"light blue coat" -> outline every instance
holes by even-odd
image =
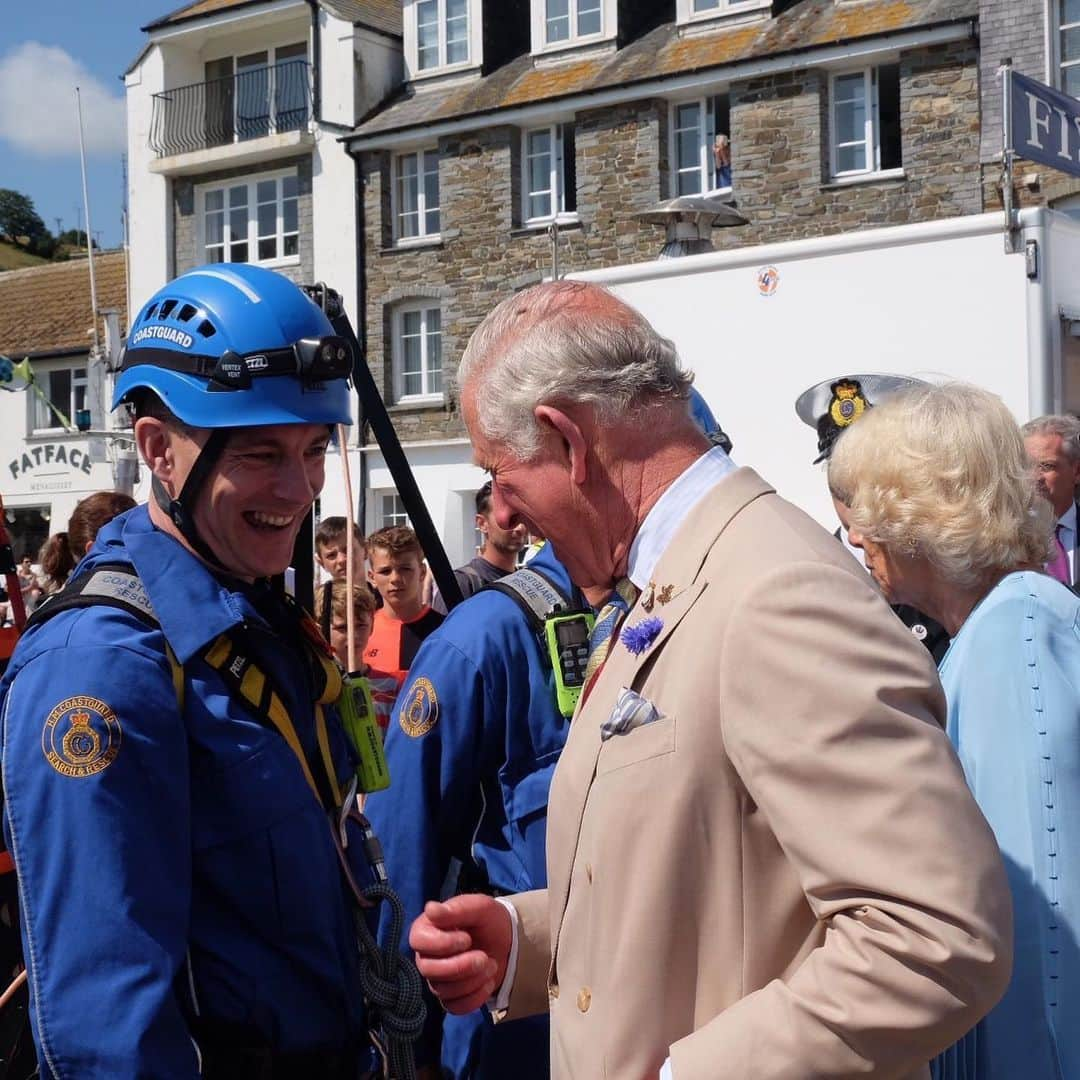
[[[1015,949],[1013,976],[1004,1000],[963,1040],[934,1063],[935,1080],[1065,1080],[1080,1077],[1080,600],[1070,590],[1042,573],[1024,572],[1007,575],[979,604],[955,637],[939,671],[948,702],[947,730],[976,799],[996,835],[1006,863],[1014,903]]]

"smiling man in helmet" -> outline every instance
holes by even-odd
[[[152,478],[152,500],[106,525],[66,591],[47,606],[22,639],[2,684],[5,832],[19,879],[32,1028],[43,1077],[356,1077],[364,1075],[369,1052],[354,921],[334,834],[355,764],[333,709],[341,680],[303,614],[267,580],[287,567],[298,531],[320,488],[331,424],[350,422],[350,352],[316,304],[279,274],[246,265],[192,270],[163,288],[136,314],[113,401],[133,408],[135,441]],[[353,863],[364,845],[355,842],[343,857]],[[352,866],[363,887],[366,865]]]

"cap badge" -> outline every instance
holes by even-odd
[[[836,425],[841,428],[845,428],[860,418],[868,406],[859,383],[855,381],[842,380],[833,385],[833,393],[829,408],[829,414]]]

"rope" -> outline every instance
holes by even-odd
[[[426,1017],[421,978],[413,962],[398,952],[405,921],[402,903],[387,881],[380,846],[366,818],[358,812],[345,814],[360,826],[366,856],[378,880],[362,889],[355,883],[339,829],[332,830],[345,878],[355,899],[354,916],[358,946],[361,956],[360,981],[369,1015],[371,1029],[381,1035],[383,1042],[374,1041],[383,1057],[387,1080],[416,1080],[413,1045],[422,1032]],[[390,926],[381,948],[368,927],[365,912],[377,907],[379,903],[386,903],[390,911]],[[356,803],[351,790],[345,804]]]
[[[370,932],[362,912],[355,911],[358,939],[364,962],[361,969],[360,980],[374,1023],[384,1037],[389,1080],[415,1080],[413,1045],[422,1032],[426,1017],[426,1007],[423,1000],[421,978],[414,964],[397,950],[405,923],[402,903],[387,883],[376,883],[365,888],[362,895],[370,902],[386,902],[391,910],[391,925],[384,946],[380,948]]]

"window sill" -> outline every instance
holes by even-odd
[[[219,265],[225,266],[240,265],[248,265],[257,266],[270,269],[276,269],[292,267],[297,267],[301,265],[301,260],[299,255],[265,260],[253,260],[246,262],[231,262],[223,263],[219,262]]]
[[[61,427],[30,430],[25,436],[26,442],[44,442],[64,438],[87,438],[86,433],[73,429],[69,430]]]
[[[823,190],[839,188],[886,181],[906,181],[906,171],[902,168],[885,170],[834,177],[821,185]]]
[[[387,411],[392,414],[419,411],[425,411],[442,410],[447,408],[447,403],[443,394],[400,399],[387,407]]]
[[[580,219],[575,215],[556,218],[548,218],[531,220],[511,230],[511,238],[516,238],[545,233],[553,223],[557,224],[560,232],[570,230],[579,230],[583,227]]]
[[[390,247],[381,248],[379,253],[383,255],[426,249],[436,249],[444,247],[442,233],[429,236],[396,240]]]

